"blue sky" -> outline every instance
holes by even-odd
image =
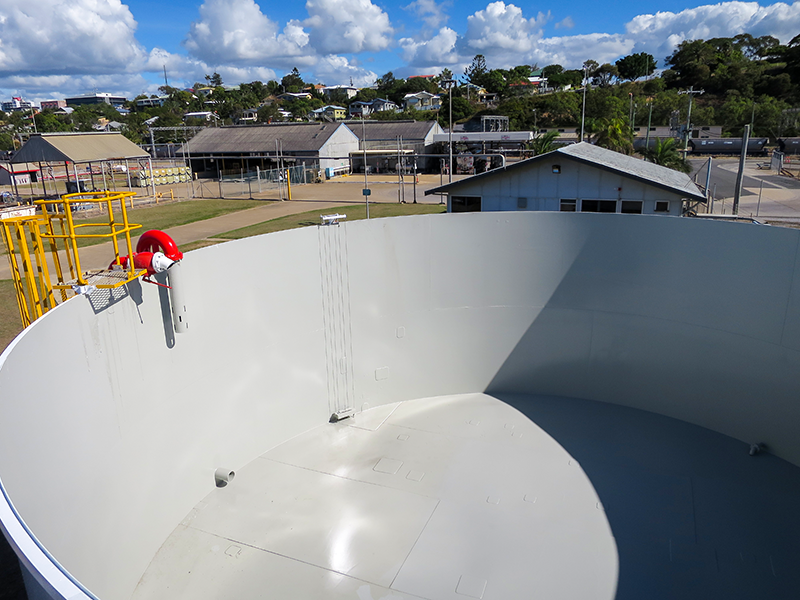
[[[478,0],[400,0],[399,4],[369,0],[308,0],[304,3],[245,0],[160,1],[152,0],[34,0],[28,3],[0,0],[0,99],[18,95],[36,101],[98,91],[134,96],[140,93],[157,93],[165,65],[171,86],[186,87],[217,70],[229,85],[245,81],[278,79],[296,66],[306,80],[331,85],[349,83],[365,86],[390,70],[399,78],[414,74],[438,74],[445,67],[460,76],[476,54],[484,54],[489,68],[507,68],[522,64],[558,64],[574,69],[588,59],[609,63],[629,53],[644,51],[654,54],[660,65],[682,40],[735,35],[744,32],[775,36],[785,43],[800,31],[800,3],[728,2],[713,4],[659,0],[647,3],[619,2],[610,4],[584,0],[567,3],[536,4]]]

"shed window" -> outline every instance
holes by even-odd
[[[581,204],[581,212],[591,212],[612,213],[616,213],[617,201],[613,200],[583,200]]]
[[[656,201],[655,206],[655,212],[662,213],[670,213],[670,203],[667,201]]]
[[[460,212],[481,212],[481,197],[457,196],[451,196],[451,212],[455,213]]]
[[[642,214],[642,201],[621,201],[621,208],[620,212],[627,214]]]
[[[517,208],[521,210],[523,209],[527,209],[528,207],[528,199],[523,197],[518,197],[517,202]]]
[[[560,204],[560,212],[576,212],[577,208],[577,199],[561,199]]]

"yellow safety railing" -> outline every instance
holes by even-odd
[[[102,289],[119,287],[146,273],[146,270],[136,270],[133,259],[128,261],[127,270],[121,269],[119,236],[124,236],[124,247],[131,258],[134,253],[130,233],[142,225],[129,223],[125,201],[135,195],[135,192],[107,192],[82,192],[65,195],[56,200],[36,200],[37,214],[0,219],[22,323],[26,327],[33,321],[56,306],[56,295],[52,292],[58,289],[60,302],[68,299],[79,286],[91,286]],[[113,257],[109,255],[110,262],[118,268],[85,272],[81,268],[79,240],[96,239],[112,241]],[[74,212],[77,204],[93,203],[105,208],[107,222],[76,223]],[[100,229],[100,233],[85,233],[88,228]],[[51,265],[55,273],[55,280],[50,280]],[[115,202],[119,209],[119,216],[115,216]]]

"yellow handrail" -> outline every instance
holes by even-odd
[[[119,235],[124,236],[124,246],[129,257],[135,254],[130,233],[142,225],[129,223],[125,201],[134,197],[135,192],[83,192],[68,194],[52,200],[38,200],[34,202],[39,215],[13,217],[0,220],[8,254],[12,278],[23,325],[27,325],[57,305],[53,290],[60,290],[60,300],[64,301],[73,295],[77,286],[91,286],[102,289],[117,288],[146,273],[146,270],[137,270],[133,260],[129,260],[127,271],[119,269],[84,273],[81,267],[78,240],[92,239],[111,240],[113,247],[113,258],[108,262],[121,266]],[[73,207],[81,203],[95,203],[104,208],[108,218],[107,222],[75,223]],[[85,227],[108,227],[109,231],[101,233],[77,233]],[[63,272],[61,254],[66,257],[68,276]],[[54,266],[56,281],[51,280],[48,262]],[[115,218],[114,202],[119,202],[120,216]]]

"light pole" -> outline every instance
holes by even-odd
[[[629,124],[631,131],[632,134],[633,132],[632,118],[633,110],[633,94],[631,91],[629,94]]]
[[[448,88],[449,104],[449,118],[448,141],[449,158],[448,169],[448,182],[452,183],[453,160],[452,153],[452,131],[453,127],[452,120],[452,93],[453,87],[456,82],[454,79],[447,79],[442,82]]]

